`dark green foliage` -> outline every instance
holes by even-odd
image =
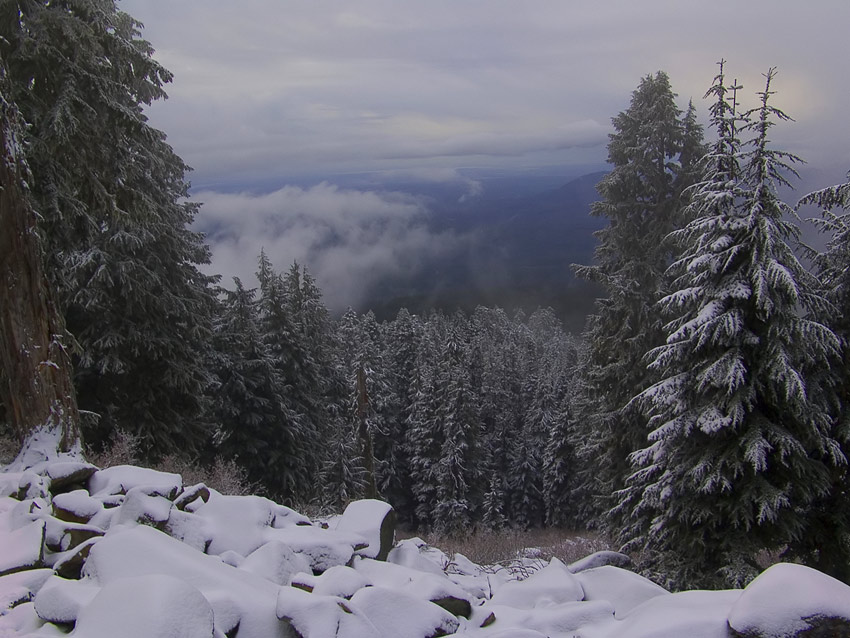
[[[148,126],[142,107],[166,96],[162,87],[172,76],[153,59],[151,46],[139,37],[139,24],[109,0],[68,0],[58,3],[39,0],[17,0],[0,4],[0,53],[7,64],[15,100],[27,125],[27,160],[32,171],[31,191],[47,240],[49,274],[59,291],[68,326],[81,346],[76,365],[76,383],[80,407],[101,414],[99,427],[85,432],[88,442],[98,445],[116,426],[139,435],[148,454],[160,455],[174,449],[196,451],[210,432],[202,419],[204,392],[211,380],[205,366],[215,300],[210,290],[211,280],[196,268],[210,259],[200,235],[187,230],[198,208],[182,200],[187,194],[186,167],[166,143],[164,134]]]
[[[596,186],[603,199],[592,207],[592,215],[607,217],[610,225],[596,233],[598,240],[594,265],[577,267],[576,273],[603,286],[608,298],[598,300],[595,314],[589,317],[585,336],[588,348],[577,418],[582,425],[581,438],[586,440],[580,455],[589,468],[585,492],[593,495],[599,515],[612,503],[609,496],[623,487],[630,472],[628,455],[644,445],[647,421],[639,406],[629,400],[652,379],[643,362],[644,353],[663,342],[661,323],[652,305],[666,292],[664,273],[670,261],[671,246],[666,236],[680,225],[683,194],[692,181],[694,157],[700,154],[701,131],[690,108],[683,121],[666,73],[660,72],[644,77],[633,94],[629,108],[612,119],[615,130],[608,145],[609,161],[614,169]],[[616,529],[623,522],[609,515],[609,528]]]
[[[717,98],[711,117],[719,138],[705,162],[705,177],[693,193],[690,224],[673,235],[681,249],[671,268],[674,291],[659,303],[668,318],[666,343],[650,351],[651,368],[660,378],[634,402],[648,407],[652,414],[649,446],[632,455],[637,470],[620,496],[619,512],[631,523],[620,535],[630,547],[644,550],[652,565],[677,586],[741,585],[756,573],[755,556],[761,549],[794,551],[798,544],[808,545],[810,508],[829,494],[832,474],[847,462],[833,431],[833,383],[826,373],[839,353],[839,340],[828,328],[806,316],[824,304],[791,248],[800,231],[786,218],[790,210],[777,196],[777,187],[784,184],[796,157],[770,148],[767,134],[773,124],[789,118],[770,105],[772,71],[768,73],[760,107],[744,114],[741,129],[721,71],[709,93]],[[743,145],[737,140],[738,130],[752,137]]]

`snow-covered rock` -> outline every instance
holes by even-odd
[[[388,636],[384,637],[370,621],[347,601],[341,598],[310,593],[296,588],[281,588],[277,599],[276,614],[279,619],[300,638],[391,638]]]
[[[53,570],[44,568],[23,571],[3,576],[0,576],[0,616],[4,615],[10,609],[20,604],[31,601],[44,584],[53,574]]]
[[[606,638],[729,638],[727,618],[730,610],[741,595],[741,590],[724,590],[722,591],[687,591],[654,597],[634,609],[610,632]]]
[[[282,638],[286,636],[285,628],[274,615],[279,586],[250,572],[227,565],[217,557],[204,554],[156,529],[146,526],[112,529],[93,547],[82,574],[103,586],[122,579],[142,575],[168,575],[185,581],[202,592],[211,603],[215,600],[221,601],[228,619],[232,616],[232,609],[239,609],[239,638]],[[228,632],[218,621],[219,607],[212,605],[216,616],[216,628]]]
[[[310,526],[294,526],[281,529],[269,529],[265,534],[265,538],[282,542],[306,558],[313,572],[320,573],[339,565],[347,565],[351,561],[356,549],[363,548],[368,544],[363,537],[355,533]]]
[[[577,630],[593,626],[597,629],[611,627],[615,624],[613,606],[606,601],[571,601],[534,608],[520,608],[495,604],[487,604],[484,609],[493,613],[495,620],[492,625],[495,630],[507,625],[535,630],[549,636],[555,634],[573,635]]]
[[[293,575],[310,569],[310,564],[304,556],[295,552],[290,546],[278,540],[274,540],[262,545],[240,562],[239,568],[257,575],[279,585],[289,585]]]
[[[73,491],[61,494],[55,495],[52,500],[54,516],[64,521],[79,523],[87,523],[104,509],[102,502],[91,497],[87,491],[83,489],[79,489]]]
[[[100,591],[100,587],[90,581],[71,580],[55,576],[46,582],[35,597],[34,602],[35,611],[41,619],[49,622],[70,624],[76,622],[80,609],[89,604]]]
[[[359,555],[380,560],[386,560],[394,542],[395,528],[395,513],[392,507],[386,502],[374,499],[364,499],[351,502],[336,523],[336,530],[353,532],[365,538],[368,544],[365,548],[357,551]]]
[[[586,570],[604,566],[627,567],[631,566],[632,562],[630,557],[622,553],[608,550],[598,551],[568,565],[568,569],[574,573],[579,573]]]
[[[389,553],[387,559],[388,562],[412,569],[418,571],[440,575],[444,574],[442,566],[430,558],[427,550],[427,546],[424,541],[417,537],[417,538],[406,539],[398,542]]]
[[[335,596],[349,599],[359,590],[373,585],[372,581],[359,572],[347,566],[334,566],[318,576],[305,573],[296,574],[292,580],[292,586],[318,594]]]
[[[469,616],[472,604],[469,594],[462,588],[452,581],[443,573],[438,574],[420,572],[413,569],[387,562],[378,561],[356,557],[353,562],[352,566],[376,585],[387,587],[423,600],[432,602],[446,609],[455,615]]]
[[[99,470],[92,475],[88,482],[88,489],[91,496],[101,496],[125,494],[135,487],[144,487],[149,495],[156,493],[173,499],[179,492],[182,486],[182,477],[178,474],[157,471],[152,469],[126,465],[120,465]]]
[[[99,469],[96,466],[82,461],[57,461],[49,464],[46,468],[45,473],[50,480],[50,489],[54,494],[71,486],[82,485]]]
[[[431,638],[455,633],[459,625],[458,619],[438,605],[414,597],[408,594],[384,587],[368,587],[359,590],[351,599],[351,605],[360,611],[375,627],[383,636],[397,638]]]
[[[529,609],[546,607],[567,602],[581,601],[584,597],[584,592],[581,584],[574,574],[558,558],[553,558],[547,565],[524,580],[506,582],[494,593],[491,600],[493,604],[522,609]]]
[[[816,570],[797,564],[780,563],[769,568],[752,581],[744,590],[729,613],[729,624],[735,635],[750,638],[793,638],[807,629],[806,635],[816,636],[815,628],[824,627],[823,636],[850,636],[850,586]]]
[[[2,550],[0,554],[0,576],[42,566],[44,553],[45,522],[41,520],[36,520],[3,535]]]
[[[89,604],[81,609],[74,632],[75,638],[152,638],[213,638],[213,611],[208,601],[197,589],[183,579],[161,574],[149,574],[118,579],[105,585]]]
[[[581,584],[585,595],[584,600],[591,601],[604,600],[612,603],[617,618],[622,618],[637,606],[654,597],[669,594],[664,588],[639,575],[624,569],[608,565],[585,570],[578,573],[576,577]]]

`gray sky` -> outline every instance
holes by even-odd
[[[472,168],[479,174],[498,169],[520,170],[604,162],[611,117],[624,109],[642,76],[660,69],[668,72],[683,107],[691,97],[704,117],[707,105],[702,98],[716,71],[716,60],[726,58],[728,74],[744,83],[743,106],[753,106],[767,68],[778,66],[775,103],[797,121],[775,129],[776,144],[807,159],[806,185],[820,186],[839,181],[850,167],[846,109],[850,104],[847,32],[850,16],[849,0],[596,0],[121,0],[120,7],[145,24],[143,35],[156,48],[156,58],[176,75],[167,100],[148,109],[152,124],[166,132],[173,147],[195,171],[190,176],[197,196],[220,224],[232,223],[262,202],[273,208],[299,198],[301,219],[316,206],[327,213],[329,201],[335,200],[340,224],[363,204],[353,192],[307,188],[270,200],[243,193],[244,207],[238,199],[216,200],[219,192],[272,190],[294,182],[314,184],[343,173],[384,170],[462,181]],[[221,247],[213,246],[224,273],[265,237],[265,230],[250,244],[229,243],[232,260],[226,267]],[[388,208],[411,220],[411,203],[375,192]],[[246,222],[245,231],[263,226],[260,221],[281,209],[266,208]]]

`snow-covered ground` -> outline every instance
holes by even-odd
[[[540,559],[529,559],[521,574],[476,565],[461,555],[448,556],[416,539],[393,542],[391,508],[381,501],[355,501],[342,515],[328,521],[312,521],[291,509],[257,496],[225,496],[203,485],[183,486],[181,476],[127,465],[100,470],[82,462],[42,463],[37,470],[0,473],[0,636],[73,636],[84,638],[284,638],[427,638],[455,633],[486,638],[726,638],[730,636],[793,637],[818,624],[830,627],[830,636],[850,636],[850,586],[800,565],[781,564],[769,568],[744,590],[669,592],[643,577],[615,565],[623,556],[605,551],[567,566],[556,558],[541,567]]]

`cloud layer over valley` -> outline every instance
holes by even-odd
[[[260,249],[264,249],[278,270],[285,270],[294,260],[306,266],[316,279],[329,306],[337,311],[356,305],[381,281],[405,279],[415,274],[425,263],[440,259],[458,247],[459,238],[455,233],[431,231],[426,223],[428,211],[422,199],[398,192],[348,190],[325,182],[308,188],[288,186],[267,194],[199,192],[196,197],[204,202],[203,215],[199,218],[198,229],[205,232],[213,253],[212,271],[240,277],[248,287],[256,286],[254,274]],[[231,287],[231,281],[223,281],[226,287]]]

